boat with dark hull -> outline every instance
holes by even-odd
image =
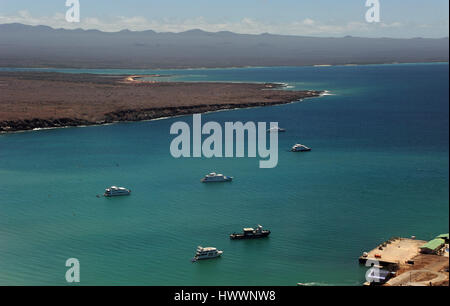
[[[233,179],[233,177],[226,176],[222,174],[218,174],[214,172],[207,175],[202,179],[201,180],[202,183],[206,183],[225,182],[231,182]]]
[[[269,236],[271,232],[270,230],[264,230],[262,226],[258,225],[256,229],[252,228],[244,228],[242,233],[234,233],[230,235],[230,239],[234,240],[253,239],[264,238]]]

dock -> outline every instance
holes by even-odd
[[[359,259],[359,263],[379,269],[377,277],[372,279],[366,278],[365,286],[448,286],[449,280],[449,251],[449,234],[441,234],[429,242],[418,240],[413,236],[410,238],[392,238],[378,246],[370,252],[364,252]]]
[[[379,266],[397,268],[401,265],[410,261],[415,257],[420,254],[420,247],[426,243],[426,241],[418,240],[410,238],[393,238],[379,245],[374,249],[367,253],[359,257],[359,263],[365,265],[367,261],[372,262],[377,261]]]

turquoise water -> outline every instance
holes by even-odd
[[[168,74],[180,81],[226,81],[285,82],[292,88],[329,90],[332,95],[282,106],[211,113],[203,116],[203,121],[277,121],[287,132],[279,135],[279,163],[276,169],[258,169],[258,159],[173,159],[169,153],[171,123],[181,120],[191,123],[191,117],[94,127],[61,129],[0,135],[0,285],[65,285],[66,259],[74,257],[81,261],[81,285],[294,285],[299,282],[326,285],[361,285],[366,269],[358,265],[357,258],[364,251],[393,236],[415,236],[425,240],[448,231],[449,215],[449,117],[448,64],[408,64],[340,67],[292,67],[166,71],[98,70],[63,70],[64,72],[121,73],[137,74],[150,73]],[[272,230],[270,239],[255,241],[230,241],[227,234],[259,223]],[[225,251],[222,259],[205,262],[190,263],[197,245],[214,246]],[[110,199],[95,197],[112,184],[127,186],[134,191],[131,197]],[[205,185],[198,182],[202,176],[212,170],[236,177],[231,184]],[[313,153],[293,154],[287,150],[298,141],[312,147]]]

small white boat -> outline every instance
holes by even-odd
[[[112,186],[111,187],[106,189],[104,195],[106,197],[107,197],[126,196],[131,194],[131,190],[127,189],[128,188]]]
[[[213,172],[207,175],[202,179],[201,178],[201,182],[205,183],[216,182],[231,182],[233,179],[233,177],[226,176],[222,174],[218,174]]]
[[[218,248],[212,247],[206,247],[198,246],[195,257],[192,259],[196,260],[200,260],[211,259],[220,257],[223,253],[224,252],[216,249]]]
[[[308,147],[304,145],[300,144],[297,144],[295,145],[291,148],[292,153],[293,152],[307,152],[311,151],[311,148]]]
[[[276,132],[280,133],[282,132],[286,132],[286,129],[285,129],[278,127],[273,127],[269,129],[268,128],[267,132]]]

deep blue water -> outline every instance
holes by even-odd
[[[0,285],[65,285],[65,260],[74,256],[81,262],[81,285],[294,285],[299,282],[327,285],[360,285],[364,280],[365,269],[356,262],[360,254],[392,236],[416,236],[424,241],[449,230],[449,113],[448,64],[428,64],[316,67],[293,67],[148,71],[122,70],[62,70],[66,72],[119,73],[135,74],[154,73],[173,75],[166,80],[191,81],[287,82],[289,88],[329,90],[332,95],[282,106],[211,113],[203,116],[203,121],[277,121],[287,132],[279,135],[279,165],[274,169],[258,169],[258,159],[174,159],[169,152],[171,123],[181,120],[191,123],[191,117],[94,127],[61,129],[0,135]],[[272,230],[270,239],[255,241],[229,241],[228,233],[259,223]],[[225,251],[222,259],[206,262],[190,263],[197,245],[213,245]],[[112,184],[128,186],[134,191],[132,197],[112,199],[95,197]],[[212,170],[236,177],[232,184],[203,185],[198,180]],[[288,150],[294,143],[303,143],[314,149],[306,154],[292,154]]]

